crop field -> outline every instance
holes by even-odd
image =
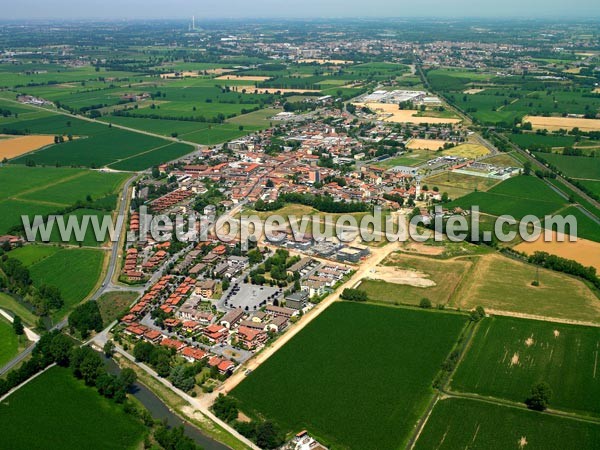
[[[109,165],[111,169],[130,171],[138,171],[156,165],[174,160],[192,152],[195,149],[189,145],[181,143],[167,143],[156,148],[127,158],[120,159],[116,162]]]
[[[573,128],[578,128],[582,131],[587,132],[600,130],[600,119],[587,119],[581,118],[559,117],[529,116],[523,118],[523,122],[530,122],[534,129],[546,129],[550,131],[563,129],[564,130],[570,130]]]
[[[422,298],[427,298],[434,304],[447,304],[463,276],[468,272],[473,263],[466,259],[441,260],[432,258],[408,255],[404,253],[397,252],[387,257],[381,265],[372,270],[368,277],[361,282],[359,289],[366,291],[370,300],[375,302],[418,305]]]
[[[600,415],[600,369],[599,365],[600,341],[600,328],[546,322],[506,317],[490,317],[481,322],[471,343],[452,380],[451,389],[460,392],[468,392],[520,402],[524,401],[529,394],[531,386],[542,380],[548,383],[553,391],[550,407],[562,410],[573,410]]]
[[[499,183],[499,180],[454,172],[446,172],[427,177],[424,181],[430,188],[437,186],[440,192],[447,192],[451,198],[458,198],[475,191],[486,191],[495,185]]]
[[[597,257],[600,255],[600,242],[596,242],[578,237],[576,242],[570,242],[566,236],[563,242],[556,240],[556,233],[554,233],[555,238],[549,242],[544,240],[543,233],[537,241],[529,242],[523,242],[514,247],[515,250],[530,255],[537,251],[541,251],[571,260],[576,261],[587,267],[591,266],[596,268],[598,274],[600,271],[600,258]]]
[[[467,449],[476,450],[503,450],[507,449],[528,450],[562,450],[567,449],[590,450],[595,449],[600,438],[600,425],[592,423],[554,416],[533,411],[462,398],[447,398],[438,401],[414,448],[416,450],[428,450],[432,449],[443,450]]]
[[[474,192],[448,204],[449,208],[458,206],[464,209],[469,209],[472,205],[479,206],[481,212],[497,216],[509,214],[518,220],[531,213],[541,219],[546,215],[552,214],[562,208],[567,201],[535,176],[517,176],[509,179],[495,186],[486,192]]]
[[[441,153],[444,155],[455,156],[472,159],[478,158],[486,155],[490,153],[489,149],[484,146],[479,144],[465,143],[466,144],[461,144],[453,148],[445,150]]]
[[[79,138],[69,141],[65,136],[65,142],[47,147],[41,150],[31,152],[14,160],[15,163],[23,164],[28,161],[33,161],[39,165],[50,165],[103,166],[124,158],[131,157],[167,145],[168,141],[159,138],[112,127],[71,117],[44,111],[42,116],[33,119],[8,122],[0,120],[0,129],[4,128],[4,132],[13,132],[22,131],[39,134],[72,135]]]
[[[24,136],[8,138],[3,137],[0,141],[0,159],[5,159],[3,158],[11,159],[54,143],[54,136],[46,135],[32,135],[28,136]]]
[[[489,164],[495,165],[501,167],[521,167],[522,163],[517,159],[514,158],[517,156],[514,152],[506,152],[508,153],[503,153],[483,159],[482,162]]]
[[[577,236],[586,239],[597,242],[600,242],[600,225],[583,212],[578,208],[572,205],[561,212],[562,216],[573,215],[577,221]]]
[[[4,366],[8,362],[17,354],[19,345],[18,338],[14,331],[11,323],[2,316],[0,316],[0,367]]]
[[[52,285],[60,289],[64,302],[64,306],[53,314],[54,320],[62,317],[71,309],[89,295],[99,280],[102,270],[105,255],[103,251],[92,249],[62,248],[56,247],[57,251],[51,254],[41,246],[26,246],[21,249],[17,249],[11,252],[11,256],[18,259],[23,255],[23,261],[28,267],[34,284],[39,286],[43,284]]]
[[[591,190],[595,195],[600,196],[600,181],[586,180],[580,180],[580,183],[584,185],[587,189]]]
[[[337,448],[376,449],[381,450],[403,448],[418,418],[423,412],[432,394],[431,383],[465,323],[465,317],[461,315],[340,302],[332,305],[302,331],[239,384],[230,394],[238,399],[244,412],[276,420],[285,430],[294,433],[306,429],[327,445],[333,445]],[[362,332],[355,332],[358,322]]]
[[[144,425],[132,416],[123,411],[123,407],[99,395],[95,388],[85,386],[83,382],[74,378],[69,369],[54,367],[32,381],[15,393],[10,396],[0,409],[0,447],[15,450],[23,450],[37,448],[68,450],[79,450],[84,442],[86,449],[134,449],[140,447],[145,431]]]
[[[436,151],[442,148],[447,142],[447,141],[436,139],[410,139],[406,145],[406,148],[413,149],[422,149]]]
[[[542,135],[534,133],[522,133],[520,134],[512,134],[508,135],[509,139],[520,147],[525,149],[529,149],[542,147],[546,148],[571,147],[575,144],[575,136],[565,136],[549,134],[547,135]]]
[[[480,256],[473,269],[464,279],[451,305],[465,310],[481,305],[488,309],[556,318],[600,322],[600,301],[587,285],[578,279],[564,274],[539,268],[539,287],[530,285],[538,275],[538,269],[534,266],[496,254]]]
[[[600,180],[600,157],[570,156],[566,156],[558,154],[546,153],[535,153],[536,156],[545,160],[556,167],[562,172],[569,177],[574,178]]]
[[[101,202],[103,208],[115,208],[114,194],[126,179],[127,174],[102,172],[77,169],[48,167],[44,168],[15,165],[0,167],[0,233],[6,232],[11,228],[21,224],[21,215],[44,215],[54,213],[74,204],[79,201],[85,202],[88,195],[92,198],[92,202]]]

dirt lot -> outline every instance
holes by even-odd
[[[380,115],[381,119],[387,122],[402,123],[416,123],[414,124],[427,123],[433,124],[450,123],[452,124],[461,122],[461,119],[429,117],[420,117],[415,115],[419,112],[416,110],[400,110],[397,104],[377,103],[369,103],[365,104],[357,103],[356,106],[361,107],[366,106],[373,111]]]
[[[422,149],[436,151],[443,147],[447,142],[443,140],[427,139],[412,139],[407,143],[406,147],[410,149]]]
[[[534,129],[546,129],[551,131],[554,130],[565,129],[569,130],[573,128],[577,127],[582,131],[600,131],[600,119],[587,119],[579,118],[557,117],[529,116],[525,116],[522,122],[530,122]]]
[[[54,144],[54,135],[30,135],[28,136],[22,136],[3,139],[0,140],[0,159],[6,158],[11,159],[38,149],[48,145]]]
[[[369,279],[385,281],[391,283],[407,285],[417,287],[429,287],[437,285],[433,280],[429,279],[429,275],[423,272],[415,270],[399,269],[401,268],[390,266],[378,266],[369,272],[368,277]]]
[[[214,79],[221,80],[228,80],[249,81],[260,81],[258,82],[269,80],[270,78],[271,77],[261,76],[252,76],[230,75],[223,75],[216,78]]]
[[[590,266],[595,267],[598,273],[600,273],[600,243],[579,238],[576,242],[570,242],[566,238],[564,242],[559,242],[555,239],[551,242],[544,242],[543,235],[536,242],[523,242],[516,246],[515,250],[525,253],[529,255],[537,251],[543,251],[557,256],[576,261],[586,266]]]

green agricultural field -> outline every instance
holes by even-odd
[[[496,254],[479,256],[472,271],[466,275],[451,305],[465,309],[471,309],[479,305],[489,309],[565,319],[600,322],[600,301],[587,285],[580,280],[564,274],[544,269],[538,269],[534,266]],[[539,274],[540,287],[530,285]]]
[[[518,176],[507,180],[495,186],[486,192],[474,192],[448,204],[448,208],[458,207],[469,209],[473,206],[478,206],[481,212],[497,216],[509,214],[518,220],[527,215],[533,214],[541,219],[561,209],[567,201],[548,186],[542,180],[532,176]]]
[[[4,233],[14,227],[22,224],[21,215],[26,215],[30,217],[37,215],[45,215],[58,212],[80,201],[95,209],[104,210],[113,210],[116,205],[116,198],[115,194],[128,176],[127,174],[102,172],[78,169],[46,167],[28,167],[20,165],[11,165],[0,168],[0,233]],[[87,200],[88,194],[92,199],[91,205]]]
[[[471,344],[452,380],[451,389],[461,392],[468,392],[520,402],[526,399],[532,386],[541,380],[547,382],[553,390],[551,408],[565,410],[574,410],[600,415],[600,369],[599,365],[600,339],[600,328],[579,326],[503,317],[492,317],[483,321],[479,326]]]
[[[290,433],[306,429],[327,445],[337,448],[376,449],[381,450],[403,448],[416,422],[425,409],[433,393],[431,384],[442,362],[446,358],[466,321],[464,316],[453,314],[340,302],[333,304],[288,343],[245,379],[230,394],[239,400],[242,410],[253,416],[260,415],[274,420]]]
[[[20,131],[35,133],[74,135],[74,140],[51,146],[28,154],[15,159],[14,162],[21,164],[32,161],[39,165],[46,165],[53,166],[57,165],[94,166],[98,167],[109,164],[117,160],[134,156],[165,145],[169,142],[156,137],[129,131],[94,122],[87,121],[64,115],[44,112],[44,116],[29,120],[18,120],[7,123],[0,120],[0,129],[8,133]]]
[[[600,197],[600,181],[584,180],[582,180],[578,181],[582,184],[596,195]]]
[[[522,133],[520,134],[512,134],[508,135],[509,139],[514,143],[520,147],[526,149],[538,148],[543,147],[547,148],[566,147],[572,147],[575,143],[575,136],[562,136],[550,134],[544,135],[533,133]]]
[[[17,354],[19,345],[19,340],[13,329],[12,324],[2,316],[0,316],[0,367],[2,367],[13,358]]]
[[[423,180],[423,184],[426,184],[429,188],[438,187],[440,192],[447,192],[450,198],[458,198],[475,191],[486,191],[495,185],[499,183],[499,180],[454,172],[444,172],[429,177]]]
[[[85,442],[85,448],[90,450],[121,449],[136,449],[141,445],[145,432],[145,426],[131,415],[124,412],[123,407],[99,395],[95,388],[85,386],[83,382],[75,379],[68,369],[54,367],[32,381],[8,398],[0,409],[0,447],[13,450],[25,450],[35,448],[63,450],[79,450]]]
[[[577,221],[577,236],[581,238],[588,239],[593,241],[600,242],[600,225],[594,220],[584,213],[577,207],[571,206],[560,213],[564,216],[573,215]]]
[[[512,407],[502,406],[475,400],[456,398],[448,398],[438,401],[421,434],[415,445],[414,450],[454,450],[458,449],[487,450],[525,449],[530,450],[562,450],[566,449],[595,450],[600,439],[600,425]]]
[[[28,266],[34,284],[39,285],[44,284],[56,286],[61,291],[64,302],[64,306],[53,314],[53,320],[61,318],[76,305],[85,299],[92,291],[101,276],[104,257],[104,252],[99,250],[69,248],[60,250],[50,255],[46,255]],[[30,250],[28,246],[18,249],[11,252],[12,257],[20,259],[22,254],[25,261],[32,261],[34,252],[45,253],[42,246],[31,247],[39,250]]]
[[[18,196],[20,199],[54,203],[58,203],[68,206],[73,204],[78,201],[85,202],[88,195],[94,200],[101,199],[117,192],[121,186],[129,176],[129,174],[92,171],[77,171],[71,176],[67,173],[64,180],[56,184],[50,184],[36,190],[31,190],[26,193]],[[13,166],[9,169],[17,168]],[[50,168],[43,170],[53,170]]]
[[[596,158],[581,156],[565,156],[560,154],[548,153],[541,153],[534,153],[537,157],[546,161],[556,167],[567,176],[573,178],[589,179],[600,180],[600,157],[594,157]]]
[[[153,150],[141,153],[135,156],[120,160],[109,165],[111,169],[130,171],[138,171],[156,165],[174,160],[192,152],[195,149],[189,145],[181,143],[172,143],[168,144],[165,144]]]
[[[397,252],[389,256],[376,271],[382,273],[377,275],[377,279],[364,279],[360,284],[359,289],[366,291],[370,301],[397,304],[405,304],[418,305],[422,298],[427,298],[434,304],[447,304],[464,275],[473,263],[467,259],[442,260],[426,257],[408,255],[404,253]]]
[[[113,292],[108,292],[103,294],[97,301],[102,317],[104,326],[108,326],[112,321],[118,319],[124,312],[128,311],[129,307],[135,300],[138,296],[138,294],[134,292],[127,292],[115,291]]]

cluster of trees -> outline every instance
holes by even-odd
[[[69,327],[72,333],[75,331],[79,332],[82,338],[86,339],[89,335],[91,331],[101,332],[103,328],[103,323],[99,307],[97,301],[90,301],[80,305],[69,315],[68,322]]]
[[[528,257],[528,262],[553,270],[580,277],[592,283],[595,287],[600,289],[600,279],[597,275],[595,267],[586,267],[575,261],[564,258],[544,252],[537,251]]]
[[[231,397],[219,394],[212,407],[213,411],[217,417],[230,424],[241,434],[255,442],[260,447],[266,449],[274,449],[280,447],[285,441],[285,435],[279,427],[271,421],[257,420],[253,420],[249,422],[242,422],[237,420],[239,412],[237,401]]]
[[[170,365],[171,359],[175,351],[169,348],[161,346],[155,346],[150,343],[144,341],[140,341],[135,346],[133,350],[133,354],[137,361],[149,364],[151,366],[155,369],[159,376],[164,377],[168,377],[170,373],[171,369]]]
[[[364,290],[349,288],[345,288],[340,296],[343,300],[352,301],[356,301],[361,302],[368,301],[368,297],[367,292],[363,291]]]
[[[122,403],[126,400],[127,392],[135,382],[137,378],[135,372],[131,369],[123,369],[119,375],[115,375],[108,373],[105,367],[100,354],[89,347],[85,346],[83,347],[74,347],[70,352],[68,357],[63,360],[61,365],[66,365],[67,361],[75,377],[84,381],[86,385],[96,387],[100,395],[113,400],[118,403]]]
[[[249,277],[252,284],[262,285],[268,282],[271,285],[277,285],[284,288],[290,282],[295,281],[299,282],[300,276],[297,272],[293,275],[287,275],[287,269],[300,260],[299,256],[291,257],[290,259],[288,250],[278,249],[275,254],[266,260],[263,265],[250,272]],[[266,272],[270,274],[270,280],[267,280],[265,276]]]
[[[529,397],[525,401],[525,403],[529,409],[538,411],[542,411],[546,410],[548,406],[552,396],[552,391],[549,385],[545,382],[540,382],[532,386]]]
[[[88,347],[77,347],[72,339],[56,330],[42,335],[32,352],[32,357],[17,369],[10,372],[4,379],[0,379],[0,395],[3,395],[9,391],[45,368],[54,363],[64,367],[70,367],[77,378],[84,380],[87,385],[96,387],[101,395],[114,400],[119,403],[125,401],[127,391],[136,379],[135,373],[130,369],[123,369],[120,375],[116,376],[108,373],[105,368],[100,354]]]
[[[42,316],[47,315],[50,311],[60,309],[64,303],[60,290],[54,286],[43,284],[38,287],[34,286],[28,269],[21,261],[14,258],[10,258],[7,254],[3,254],[0,258],[0,269],[5,275],[4,281],[0,285],[9,291],[24,298],[34,307],[36,314]]]
[[[200,450],[202,447],[197,446],[193,440],[185,435],[183,427],[170,428],[164,424],[159,426],[154,433],[154,438],[161,447],[166,450]]]
[[[318,195],[294,193],[288,193],[280,194],[277,200],[271,203],[266,203],[261,200],[255,202],[254,208],[258,211],[274,211],[282,208],[288,203],[300,204],[312,207],[319,211],[329,213],[347,213],[364,212],[369,211],[370,207],[368,204],[360,202],[342,202],[335,201],[332,197],[325,195]]]

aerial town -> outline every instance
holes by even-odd
[[[211,20],[197,16],[174,20],[72,21],[67,18],[38,22],[0,20],[0,449],[246,449],[319,450],[596,449],[600,440],[600,38],[598,20],[420,19]]]

